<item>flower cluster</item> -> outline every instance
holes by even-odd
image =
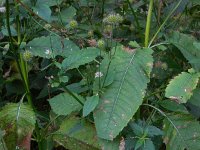
[[[25,51],[24,51],[23,55],[23,59],[26,61],[30,61],[32,57],[32,53],[28,50],[27,50]]]
[[[5,13],[6,12],[6,8],[4,7],[0,7],[0,13]]]
[[[123,21],[123,17],[121,15],[117,14],[112,14],[108,15],[105,19],[104,17],[103,22],[109,24],[113,25],[117,25]]]

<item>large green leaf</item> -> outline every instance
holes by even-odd
[[[50,22],[51,12],[51,10],[48,5],[45,4],[40,2],[37,2],[36,6],[34,8],[33,6],[33,11],[39,16],[43,19],[47,21],[48,22]]]
[[[107,87],[107,88],[100,97],[100,101],[98,106],[94,113],[95,125],[96,125],[97,133],[99,137],[104,139],[113,140],[126,125],[133,116],[141,104],[142,104],[143,98],[145,94],[145,90],[149,81],[150,73],[152,69],[153,60],[152,55],[153,50],[146,48],[140,48],[133,52],[128,52],[124,50],[122,46],[117,47],[115,55],[111,63],[111,66],[115,66],[115,75],[113,83]]]
[[[67,115],[73,112],[74,111],[79,111],[82,107],[82,105],[72,96],[68,93],[62,93],[58,95],[50,99],[49,98],[49,103],[52,109],[56,114],[61,115]],[[79,96],[78,98],[81,99],[83,98]]]
[[[190,73],[184,72],[183,72],[177,76],[173,79],[171,80],[166,89],[166,91],[165,96],[174,100],[178,101],[180,103],[186,103],[188,99],[192,96],[193,92],[192,92],[196,87],[199,80],[200,74],[200,73],[188,72]]]
[[[4,139],[8,149],[11,150],[16,148],[16,146],[26,146],[28,145],[23,145],[24,141],[26,141],[30,140],[31,137],[30,136],[35,126],[36,119],[34,111],[33,111],[29,105],[22,104],[18,104],[10,103],[12,104],[7,104],[0,112],[0,128],[5,130],[5,134]],[[27,143],[25,144],[29,144],[31,143]]]
[[[68,55],[74,51],[79,50],[80,50],[78,46],[77,46],[71,41],[67,39],[62,39],[61,37],[55,36],[41,36],[43,37],[36,38],[31,41],[26,45],[26,49],[30,50],[31,52],[34,56],[38,56],[46,58],[52,58],[58,55],[65,57],[70,56]]]
[[[196,121],[196,119],[190,115],[186,114],[175,114],[177,115],[172,115],[168,116],[172,122],[173,122],[174,126],[166,119],[164,122],[164,141],[166,145],[166,150],[186,150],[184,149],[191,150],[199,150],[200,148],[200,126],[198,121]],[[176,126],[176,130],[175,128]]]
[[[91,124],[87,122],[86,122],[80,118],[76,117],[69,117],[71,118],[66,118],[62,123],[59,130],[54,133],[53,138],[57,143],[63,146],[67,149],[74,150],[100,150],[100,147],[98,143],[98,139],[96,134],[95,127]]]
[[[184,56],[189,62],[195,70],[200,71],[200,46],[197,46],[199,42],[198,42],[194,39],[195,38],[188,35],[177,32],[173,32],[172,36],[169,38],[169,42],[171,42],[173,44],[181,51]]]
[[[62,65],[63,68],[68,70],[70,69],[77,68],[81,65],[83,65],[92,61],[99,55],[99,49],[90,47],[89,48],[83,49],[82,50],[73,52],[71,55],[63,60]]]

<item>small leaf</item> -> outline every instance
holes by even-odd
[[[71,20],[72,20],[72,19],[76,14],[76,9],[75,8],[71,6],[71,7],[66,8],[61,11],[61,18],[63,22],[64,24],[65,22],[65,24]]]
[[[130,41],[129,44],[131,46],[134,48],[140,48],[141,46],[135,41]]]
[[[80,103],[73,97],[70,94],[66,93],[62,93],[48,100],[51,107],[54,112],[59,115],[68,115],[74,111],[79,111],[82,107]],[[82,97],[78,96],[78,98],[82,100]]]
[[[39,3],[38,1],[35,7],[33,7],[33,11],[39,16],[43,19],[47,21],[48,22],[50,22],[51,12],[51,10],[48,5]]]
[[[193,92],[193,91],[196,87],[199,80],[200,74],[200,73],[191,73],[183,72],[177,76],[172,80],[171,80],[166,89],[166,91],[165,96],[174,100],[178,101],[180,103],[186,103],[188,99],[192,96]]]
[[[96,96],[88,97],[86,98],[86,102],[84,103],[83,112],[83,116],[85,117],[86,116],[95,109],[98,104],[99,100],[99,96],[98,95],[94,95]]]
[[[73,52],[69,57],[64,59],[62,63],[62,67],[65,69],[69,70],[70,69],[77,68],[81,65],[83,65],[92,61],[99,55],[99,49],[95,48],[92,48],[91,47],[78,51]]]

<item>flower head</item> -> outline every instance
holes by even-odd
[[[105,19],[104,17],[103,22],[109,24],[113,25],[117,25],[123,21],[123,17],[121,15],[117,14],[112,14],[108,15]]]
[[[29,50],[25,50],[23,54],[23,59],[26,61],[30,61],[32,57],[32,54]]]
[[[89,30],[91,31],[88,31],[88,35],[89,37],[93,37],[94,35],[94,34],[93,30]]]
[[[100,39],[99,41],[98,39],[97,46],[98,47],[101,49],[104,49],[105,45],[105,44],[104,40]]]
[[[6,8],[4,7],[0,7],[0,13],[5,13],[6,12]]]
[[[71,20],[73,21],[70,21],[69,25],[71,29],[73,29],[77,28],[78,24],[76,20]]]
[[[95,74],[95,78],[99,78],[103,76],[103,73],[101,72],[96,72]]]

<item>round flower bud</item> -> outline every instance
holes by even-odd
[[[121,15],[117,14],[112,14],[108,15],[105,19],[104,17],[103,22],[109,24],[113,25],[117,25],[123,21],[123,17]]]
[[[94,34],[93,30],[89,30],[91,31],[88,31],[88,35],[89,37],[93,37],[94,35]]]
[[[71,20],[69,24],[70,28],[74,29],[77,28],[78,24],[76,20],[72,20],[72,22]]]
[[[110,25],[106,25],[104,29],[104,32],[107,33],[111,33],[112,31],[112,26]]]
[[[100,39],[99,41],[98,39],[97,45],[100,49],[104,49],[105,45],[105,44],[104,40]]]
[[[32,53],[28,50],[27,50],[23,53],[23,57],[25,61],[30,61],[32,57]]]
[[[45,24],[44,28],[46,29],[50,29],[51,27],[51,25],[49,24]]]

